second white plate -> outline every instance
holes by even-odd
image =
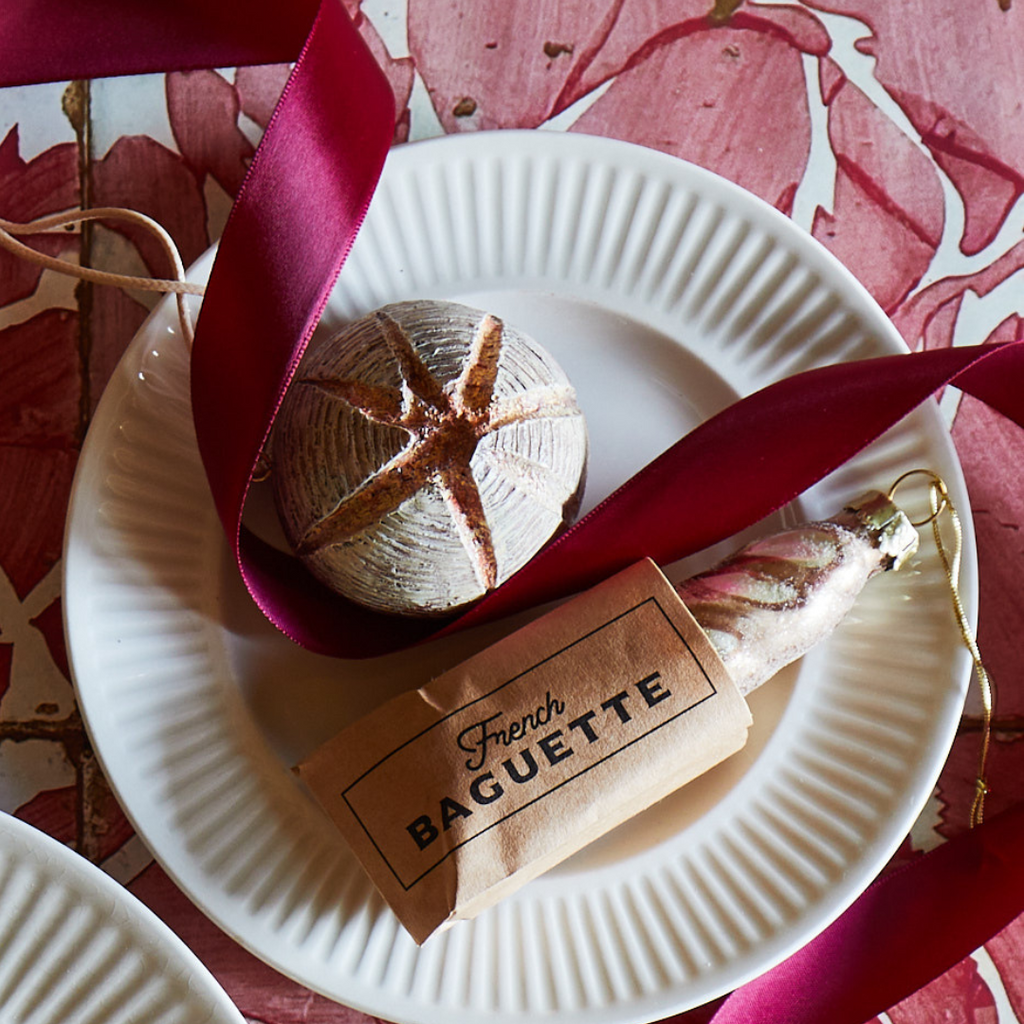
[[[244,1024],[243,1017],[199,960],[161,920],[98,868],[47,835],[13,817],[0,812],[0,1017],[3,1021],[48,1024]]]
[[[133,822],[169,873],[212,918],[265,961],[332,998],[395,1021],[518,1024],[556,1013],[564,1024],[653,1020],[706,1001],[771,966],[822,929],[863,889],[903,838],[928,797],[951,741],[967,685],[968,663],[950,623],[943,571],[926,546],[913,570],[872,581],[851,617],[831,640],[755,695],[753,736],[745,752],[620,828],[492,910],[416,947],[389,912],[337,835],[293,777],[289,767],[334,731],[401,689],[419,685],[508,626],[369,662],[335,662],[300,651],[271,629],[252,607],[231,566],[196,451],[188,399],[188,365],[170,303],[162,303],[139,333],[103,397],[81,461],[69,517],[65,559],[65,605],[71,657],[82,710],[107,774]],[[512,132],[421,142],[392,152],[369,215],[324,317],[328,329],[390,300],[442,296],[489,309],[532,334],[555,355],[575,384],[592,432],[589,507],[690,428],[731,401],[782,376],[823,363],[906,351],[883,314],[843,267],[777,212],[713,175],[652,151],[593,137]],[[944,475],[960,508],[968,507],[955,455],[935,409],[928,406],[802,498],[799,514],[825,517],[869,487],[887,487],[903,470],[923,465]],[[970,607],[976,591],[970,535],[963,592]],[[710,561],[720,550],[672,569],[677,576]],[[191,273],[200,280],[209,272],[210,254]]]

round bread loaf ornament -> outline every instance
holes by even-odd
[[[587,429],[571,384],[555,360],[532,339],[485,312],[443,301],[413,301],[387,305],[352,324],[308,353],[278,415],[274,430],[272,479],[279,516],[292,548],[319,579],[349,598],[374,609],[408,615],[440,615],[478,599],[520,569],[579,510],[587,459]]]

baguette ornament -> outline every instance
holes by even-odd
[[[827,637],[844,618],[867,581],[878,572],[900,568],[918,549],[918,534],[914,525],[886,494],[871,492],[829,520],[802,524],[751,543],[710,570],[684,581],[676,588],[680,598],[708,636],[742,695],[749,693]]]
[[[394,697],[335,736],[301,763],[296,771],[339,828],[389,904],[417,942],[460,919],[467,920],[608,831],[720,763],[745,745],[753,718],[743,697],[828,636],[839,625],[869,578],[903,565],[918,548],[918,530],[887,494],[871,493],[826,521],[801,524],[756,541],[713,568],[674,587],[650,559],[640,561],[521,628],[421,687]]]
[[[517,571],[576,514],[582,494],[587,458],[587,430],[570,382],[552,357],[530,338],[489,314],[450,302],[412,301],[389,305],[353,323],[310,354],[289,391],[275,425],[271,461],[275,502],[289,543],[313,574],[338,592],[374,610],[420,616],[445,614],[480,598]]]

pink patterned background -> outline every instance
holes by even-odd
[[[1021,337],[1024,294],[1024,9],[1008,0],[850,0],[744,3],[672,0],[345,0],[397,94],[397,143],[442,133],[524,127],[606,134],[678,155],[729,177],[785,212],[839,257],[867,286],[913,348],[970,344]],[[91,751],[75,706],[61,627],[60,550],[69,489],[82,440],[106,380],[149,308],[140,294],[76,283],[0,254],[0,805],[70,845],[117,878],[168,922],[200,956],[251,1022],[365,1022],[365,1016],[308,992],[254,959],[204,918],[156,866],[118,808]],[[289,70],[275,65],[0,90],[0,216],[20,221],[82,205],[124,205],[151,215],[169,229],[189,264],[217,237]],[[964,465],[972,499],[981,568],[980,643],[999,690],[989,813],[1024,799],[1024,692],[1017,641],[1024,558],[1023,434],[983,406],[949,391],[941,403]],[[1024,1022],[1024,917],[952,970],[880,1017],[894,1024]],[[977,705],[973,698],[940,784],[898,857],[908,860],[966,827],[978,739]],[[167,272],[150,240],[97,224],[36,242],[48,252],[100,268],[162,276]]]

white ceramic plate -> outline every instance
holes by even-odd
[[[271,629],[249,603],[230,564],[197,456],[188,403],[187,362],[168,302],[142,328],[102,398],[80,465],[67,531],[65,608],[72,661],[83,713],[107,773],[131,819],[166,869],[209,915],[256,954],[314,990],[393,1021],[522,1022],[555,1013],[561,1022],[649,1021],[706,1001],[766,969],[816,934],[858,895],[904,837],[929,796],[953,735],[968,679],[938,561],[927,542],[914,569],[874,580],[837,636],[753,696],[755,728],[743,754],[610,834],[482,916],[416,946],[396,923],[336,834],[289,772],[290,765],[344,724],[399,690],[418,685],[507,627],[370,662],[334,662],[298,650]],[[891,325],[852,277],[789,221],[736,187],[672,158],[617,142],[573,135],[510,132],[440,139],[396,149],[325,317],[329,327],[402,297],[447,297],[490,309],[531,333],[556,356],[575,383],[593,436],[588,507],[708,414],[780,376],[827,362],[906,351]],[[809,493],[791,513],[825,517],[869,487],[886,488],[902,470],[924,465],[943,474],[961,508],[968,507],[955,454],[935,409],[929,405]],[[975,589],[972,537],[968,537],[965,597],[973,608]],[[202,280],[213,258],[209,253],[192,272]],[[679,576],[718,552],[673,569]]]
[[[162,921],[103,872],[49,836],[7,814],[0,814],[0,1018],[11,1024],[96,1024],[243,1024],[243,1017],[199,960]]]

